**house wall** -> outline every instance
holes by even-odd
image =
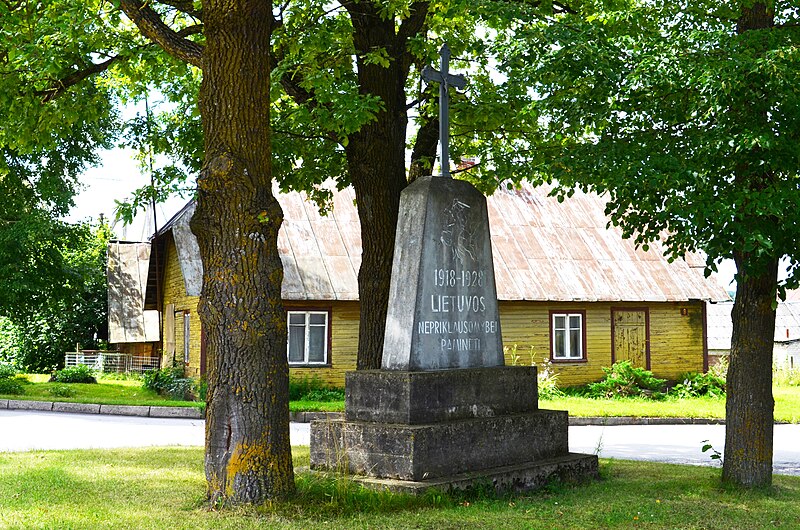
[[[344,372],[355,369],[359,320],[359,306],[357,302],[286,302],[285,304],[287,310],[326,310],[330,312],[330,333],[329,364],[321,367],[290,367],[290,377],[316,379],[326,385],[344,387]],[[189,363],[185,365],[186,376],[200,377],[201,325],[197,310],[199,297],[187,296],[178,260],[176,247],[171,237],[166,244],[166,264],[163,283],[163,305],[165,309],[173,305],[174,358],[183,361],[184,329],[183,315],[188,312],[190,320],[190,350]],[[163,348],[162,367],[172,366],[173,356],[168,341],[164,341]],[[165,330],[165,338],[169,336]],[[170,319],[165,318],[165,323]]]
[[[549,311],[582,310],[586,315],[586,362],[554,363],[561,386],[580,385],[603,378],[602,368],[612,365],[611,340],[611,322],[612,308],[647,308],[649,316],[651,370],[659,377],[673,379],[688,371],[704,371],[704,327],[702,302],[662,303],[598,303],[500,302],[499,308],[504,344],[507,348],[506,363],[512,364],[511,346],[515,345],[519,364],[530,364],[532,351],[536,362],[550,358]],[[355,369],[358,340],[359,306],[357,302],[320,301],[310,302],[285,301],[288,310],[326,310],[330,312],[330,330],[329,365],[317,367],[291,367],[291,378],[315,378],[326,385],[344,387],[344,372]],[[184,339],[183,316],[187,311],[190,316],[190,359],[185,371],[188,376],[200,376],[200,353],[201,329],[197,310],[198,297],[186,296],[174,242],[170,240],[166,244],[167,258],[163,287],[164,307],[174,303],[174,328],[175,358],[182,361]],[[161,365],[169,366],[173,358],[166,343]]]
[[[174,241],[169,237],[166,246],[166,264],[162,286],[164,312],[170,311],[174,317],[171,323],[168,315],[164,314],[164,326],[171,326],[174,339],[174,353],[171,345],[172,341],[163,341],[162,367],[172,366],[173,358],[179,362],[184,361],[184,346],[185,342],[184,323],[184,315],[188,313],[190,326],[189,344],[190,348],[189,362],[184,368],[186,376],[195,377],[200,377],[201,325],[197,310],[199,297],[187,295]],[[164,334],[165,338],[169,337],[169,332],[165,329]]]
[[[777,342],[774,343],[773,352],[773,364],[777,369],[792,370],[797,369],[800,365],[800,340],[793,340],[795,341]]]
[[[647,308],[649,315],[651,369],[656,376],[674,380],[687,371],[700,371],[704,370],[703,319],[703,306],[701,302],[670,303],[554,303],[532,302],[500,302],[500,314],[507,364],[513,364],[512,351],[515,344],[519,364],[531,364],[531,351],[535,362],[550,358],[550,311],[560,311],[580,310],[586,313],[586,362],[554,362],[553,367],[559,375],[559,383],[563,386],[581,385],[604,378],[603,368],[612,365],[611,328],[612,308]]]

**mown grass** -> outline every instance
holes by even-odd
[[[621,416],[644,417],[679,417],[725,419],[725,398],[702,397],[681,399],[670,397],[663,400],[653,400],[641,398],[609,399],[596,399],[573,395],[539,401],[540,408],[562,410],[568,410],[572,417],[614,417]],[[108,380],[100,379],[99,384],[65,384],[75,391],[73,396],[67,397],[53,395],[50,390],[55,386],[66,386],[62,384],[47,383],[47,375],[26,375],[28,379],[36,383],[24,386],[26,392],[23,396],[0,395],[0,399],[21,399],[86,403],[164,406],[186,406],[203,407],[205,403],[199,402],[166,400],[156,393],[143,388],[138,380]],[[800,423],[800,386],[790,386],[780,385],[773,388],[775,403],[775,420],[781,422]],[[290,402],[290,411],[295,412],[313,411],[344,412],[344,401],[320,401],[299,400]]]
[[[48,383],[49,375],[43,374],[24,374],[25,379],[31,384],[24,385],[25,393],[21,395],[0,394],[0,399],[28,400],[123,405],[166,406],[185,406],[201,408],[205,407],[205,402],[174,400],[168,400],[154,391],[143,388],[140,380],[133,379],[125,380],[100,378],[97,384],[65,383]],[[290,402],[290,411],[295,412],[315,411],[340,412],[344,410],[344,401],[327,402],[300,400]],[[64,387],[69,388],[70,396],[57,395]]]
[[[484,528],[574,529],[581,528],[721,529],[800,528],[800,477],[776,476],[772,489],[739,492],[721,487],[719,468],[683,466],[623,461],[601,460],[602,480],[579,486],[556,484],[533,494],[499,497],[482,492],[454,495],[430,493],[419,498],[366,491],[348,481],[321,478],[304,473],[297,473],[298,494],[286,502],[274,502],[263,506],[212,511],[205,504],[202,448],[152,448],[144,449],[60,451],[0,454],[0,528],[145,528],[149,529],[350,528],[435,528],[439,529]],[[308,464],[308,448],[293,448],[297,468]]]
[[[539,404],[540,408],[561,410],[569,410],[570,416],[583,417],[611,417],[615,416],[712,418],[725,419],[725,397],[703,397],[680,399],[671,396],[661,400],[654,400],[643,398],[599,399],[570,395],[562,397],[549,400],[540,400]],[[776,421],[795,423],[800,423],[800,386],[777,386],[772,389],[775,400],[774,416]]]
[[[28,374],[24,377],[31,383],[24,386],[25,393],[21,395],[0,395],[0,399],[11,399],[66,402],[118,405],[178,406],[186,406],[203,407],[204,403],[196,402],[169,400],[155,392],[142,387],[141,381],[135,380],[113,380],[99,379],[98,384],[78,383],[47,383],[48,375],[36,374]],[[69,396],[57,395],[62,388],[67,388],[70,392]]]

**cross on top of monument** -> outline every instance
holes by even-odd
[[[440,84],[440,107],[439,112],[440,130],[439,135],[441,147],[441,165],[443,177],[450,177],[449,164],[449,106],[448,87],[453,86],[462,90],[466,85],[466,79],[463,75],[449,74],[449,61],[452,53],[446,43],[440,48],[440,72],[428,66],[424,68],[421,74],[423,79],[430,83],[435,82]]]

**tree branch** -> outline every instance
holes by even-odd
[[[126,59],[119,56],[114,56],[100,63],[93,64],[85,69],[76,71],[60,79],[55,81],[51,87],[46,89],[35,92],[36,96],[43,96],[43,103],[49,102],[60,96],[69,88],[77,84],[92,75],[104,72],[115,62]]]
[[[158,13],[139,0],[121,0],[120,5],[125,14],[134,22],[144,36],[160,45],[169,54],[200,68],[203,68],[203,46],[199,44],[184,38],[165,24]]]
[[[157,0],[161,3],[173,7],[179,11],[202,21],[203,19],[203,13],[201,9],[199,10],[194,8],[194,2],[191,0]]]
[[[407,77],[412,64],[414,64],[415,58],[407,48],[407,43],[409,39],[417,35],[424,30],[427,18],[429,3],[428,1],[416,1],[411,6],[411,15],[402,22],[398,31],[396,43],[399,55],[400,63],[404,77]]]

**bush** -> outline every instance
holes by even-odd
[[[538,396],[540,400],[549,400],[558,398],[564,396],[564,392],[558,387],[558,374],[553,370],[552,363],[548,360],[544,360],[537,364],[538,369],[537,376]]]
[[[11,365],[5,364],[0,364],[0,380],[13,378],[17,374],[17,370]]]
[[[87,383],[96,384],[97,382],[94,372],[92,369],[85,365],[75,365],[77,366],[70,367],[54,372],[50,379],[51,382],[66,383]]]
[[[4,378],[0,378],[0,394],[9,395],[21,395],[25,393],[24,388],[24,383],[21,379],[14,377],[8,377]]]
[[[709,371],[707,374],[697,373],[686,373],[681,378],[681,382],[676,385],[671,391],[676,397],[683,398],[687,398],[703,396],[720,397],[725,395],[726,389],[726,380]]]
[[[345,393],[343,389],[331,388],[325,388],[319,389],[312,390],[302,396],[302,400],[307,401],[327,402],[342,401],[345,397]]]
[[[175,400],[193,401],[194,397],[195,383],[193,379],[185,377],[183,373],[183,369],[180,364],[176,364],[171,368],[165,368],[158,370],[150,370],[144,373],[142,380],[144,388],[151,390],[165,397]]]
[[[611,368],[602,368],[606,375],[602,381],[588,385],[588,395],[592,397],[612,398],[641,396],[656,399],[660,399],[664,397],[663,393],[666,380],[654,377],[652,372],[644,369],[635,367],[628,360],[615,363]]]
[[[784,367],[774,371],[773,379],[775,384],[783,386],[800,386],[800,369]]]

